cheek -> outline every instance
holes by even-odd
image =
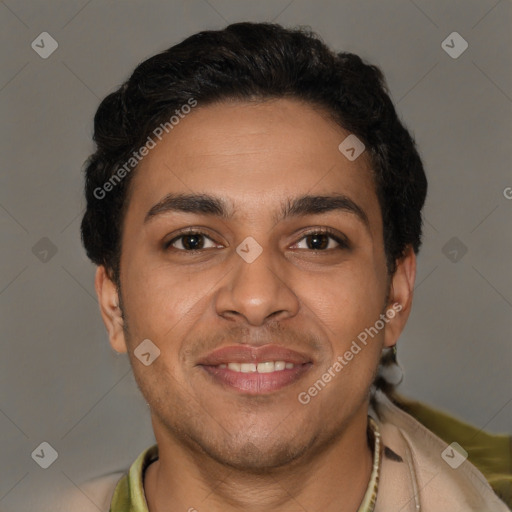
[[[357,335],[361,330],[374,324],[381,312],[385,296],[385,291],[377,275],[371,271],[372,266],[354,265],[346,266],[323,276],[297,276],[297,282],[304,283],[295,287],[297,294],[306,305],[328,330],[328,336],[336,335],[340,341]]]
[[[122,291],[131,334],[138,338],[142,337],[164,342],[170,336],[182,331],[192,321],[205,296],[205,283],[195,275],[182,269],[178,271],[170,269],[168,265],[162,264],[153,264],[147,261],[138,265],[136,256],[130,259],[127,254],[126,260],[131,262],[125,265],[122,277]]]

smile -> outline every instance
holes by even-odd
[[[284,361],[268,361],[256,364],[254,363],[223,363],[216,366],[201,366],[208,374],[212,379],[215,384],[220,386],[227,390],[252,395],[266,394],[278,391],[285,387],[297,382],[307,373],[312,364],[311,362],[300,364],[288,363]]]
[[[253,363],[238,363],[236,362],[224,363],[217,366],[222,369],[227,368],[232,371],[244,373],[271,373],[275,371],[282,371],[286,369],[290,369],[294,368],[294,364],[290,362],[280,361],[269,361],[265,362],[261,362],[257,364]]]

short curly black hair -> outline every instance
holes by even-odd
[[[345,52],[334,53],[309,28],[286,29],[276,23],[234,23],[221,30],[200,32],[141,63],[125,83],[101,102],[94,119],[94,138],[96,149],[86,162],[85,175],[86,210],[81,223],[81,237],[88,256],[96,265],[104,265],[111,278],[119,287],[122,226],[129,197],[129,186],[135,172],[125,172],[105,194],[105,185],[146,141],[156,127],[168,121],[171,115],[192,99],[202,106],[225,100],[257,101],[274,98],[291,98],[300,100],[322,109],[340,126],[363,141],[370,159],[383,220],[384,247],[389,276],[395,273],[397,261],[410,244],[417,254],[421,244],[422,228],[421,210],[426,196],[427,182],[422,163],[413,138],[401,122],[390,99],[383,74],[378,67],[366,63],[357,55]]]

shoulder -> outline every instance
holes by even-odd
[[[384,449],[382,463],[381,480],[376,512],[392,510],[415,511],[419,509],[423,512],[438,512],[443,509],[452,512],[505,512],[509,509],[495,494],[483,475],[473,464],[411,416],[394,405],[382,392],[378,391],[376,411]]]
[[[66,491],[59,497],[59,505],[54,512],[109,512],[112,497],[116,488],[122,479],[126,476],[126,472],[120,471],[100,476],[75,485],[70,485]]]
[[[59,507],[52,508],[52,512],[101,512],[120,511],[127,512],[132,509],[145,510],[145,502],[143,484],[143,475],[146,468],[150,463],[158,458],[158,446],[155,444],[144,450],[139,455],[126,471],[117,471],[70,485],[66,491],[59,498]]]

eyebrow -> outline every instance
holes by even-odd
[[[334,194],[330,195],[305,195],[295,198],[290,198],[282,204],[280,214],[273,217],[273,221],[277,223],[291,217],[314,215],[335,211],[341,211],[354,215],[370,232],[370,226],[367,214],[360,206],[347,196],[343,194]],[[149,209],[145,217],[144,223],[160,215],[170,212],[180,212],[215,216],[226,220],[232,217],[235,209],[222,198],[205,194],[178,194],[170,193]]]

